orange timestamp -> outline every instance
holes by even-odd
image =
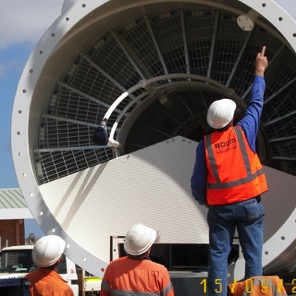
[[[238,282],[236,279],[230,284],[228,286],[230,292],[234,294],[236,287],[243,285],[243,288],[246,293],[250,294],[257,291],[263,294],[271,293],[270,288],[273,291],[275,285],[271,282],[270,278],[262,276],[259,281],[256,282],[256,278],[250,278],[242,282]],[[296,294],[296,279],[292,279],[290,283],[285,283],[284,285],[283,279],[279,279],[276,284],[276,289],[277,293],[281,294],[286,289],[288,289],[287,294]],[[216,288],[214,290],[216,294],[222,293],[223,289],[222,279],[215,279],[214,283]],[[200,281],[200,285],[202,285],[203,293],[207,294],[207,279],[205,278]]]

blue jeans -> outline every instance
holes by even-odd
[[[237,228],[240,243],[245,261],[245,279],[254,276],[258,276],[262,275],[262,260],[263,238],[263,227],[264,211],[263,206],[260,201],[258,202],[256,197],[242,202],[227,205],[217,206],[209,206],[207,218],[209,227],[210,259],[210,266],[208,280],[208,290],[210,296],[214,295],[225,296],[227,295],[228,278],[227,274],[228,270],[228,256],[231,250],[235,229]]]

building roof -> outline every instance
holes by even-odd
[[[25,200],[20,189],[18,188],[7,188],[5,189],[0,189],[0,220],[19,219],[28,219],[32,218],[32,216],[28,208]]]

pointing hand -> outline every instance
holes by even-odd
[[[266,69],[268,65],[268,61],[266,55],[265,57],[266,46],[263,46],[261,52],[258,53],[256,57],[255,66],[255,74],[259,76],[264,76],[265,69]]]

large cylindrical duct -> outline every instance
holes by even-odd
[[[179,1],[157,0],[108,0],[65,1],[63,12],[42,37],[27,62],[17,88],[12,118],[12,152],[19,185],[34,217],[45,233],[56,233],[65,238],[68,245],[67,256],[94,275],[102,276],[110,257],[110,236],[123,236],[132,224],[142,222],[161,231],[160,243],[208,243],[206,209],[197,205],[190,194],[190,182],[196,145],[203,134],[209,131],[205,119],[207,107],[215,98],[227,96],[236,101],[239,107],[234,118],[239,119],[244,113],[252,82],[255,55],[266,44],[269,64],[266,74],[266,94],[257,148],[267,173],[270,189],[263,197],[266,213],[265,238],[263,259],[265,274],[295,271],[296,261],[295,202],[296,148],[296,17],[271,0],[214,0],[210,1],[196,0]],[[107,114],[107,127],[110,137],[121,146],[95,146],[91,139],[93,132]],[[243,277],[243,260],[241,255],[235,267],[235,278]]]

